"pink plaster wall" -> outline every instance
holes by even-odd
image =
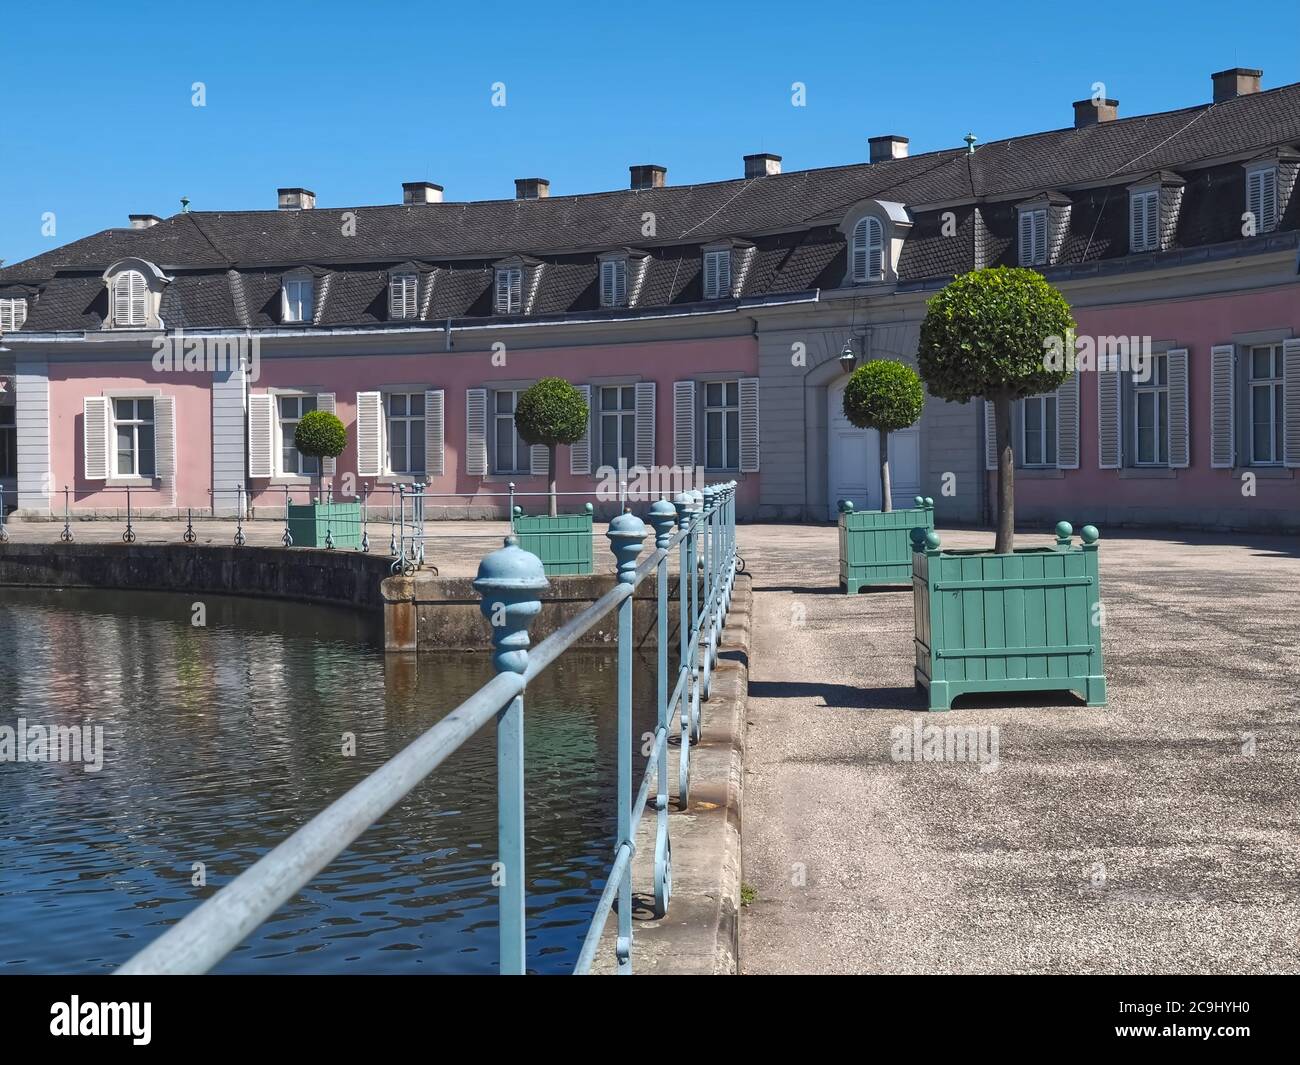
[[[1118,470],[1098,470],[1097,425],[1098,410],[1096,373],[1081,374],[1080,403],[1080,467],[1057,479],[1016,478],[1017,504],[1060,505],[1062,514],[1085,516],[1089,507],[1126,506],[1180,510],[1197,507],[1242,509],[1248,505],[1268,510],[1300,508],[1300,478],[1258,478],[1255,499],[1243,499],[1241,471],[1210,468],[1210,354],[1212,345],[1232,342],[1233,334],[1290,328],[1300,333],[1300,287],[1276,290],[1121,307],[1075,310],[1079,335],[1151,336],[1153,342],[1171,341],[1189,351],[1189,433],[1191,465],[1168,479],[1124,479]],[[996,474],[990,474],[990,491],[996,495]],[[1239,426],[1242,406],[1238,405]]]
[[[356,393],[398,385],[445,390],[445,475],[432,480],[429,492],[457,494],[443,501],[447,506],[505,504],[486,497],[490,493],[506,493],[512,479],[520,492],[545,492],[545,476],[491,475],[485,480],[462,472],[466,424],[465,393],[469,388],[492,387],[494,382],[534,380],[546,376],[560,376],[578,384],[625,374],[656,382],[656,462],[672,466],[673,381],[713,373],[755,376],[758,365],[757,341],[749,337],[623,345],[571,347],[510,351],[506,366],[493,366],[491,352],[439,352],[415,356],[274,357],[263,352],[260,378],[250,390],[254,394],[276,388],[335,393],[336,412],[348,430],[348,446],[337,462],[336,482],[341,488],[343,475],[356,473]],[[593,473],[589,476],[569,475],[568,448],[557,449],[558,491],[594,491],[598,458],[593,446]],[[252,505],[281,506],[284,490],[263,479],[251,481]],[[728,475],[741,482],[737,501],[743,505],[758,503],[758,475]],[[534,513],[545,504],[538,498],[520,501]],[[305,489],[294,490],[294,500],[306,500]]]

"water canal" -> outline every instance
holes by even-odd
[[[51,761],[0,761],[0,972],[93,973],[114,968],[437,721],[492,675],[487,655],[384,656],[376,624],[355,613],[316,606],[205,596],[206,625],[195,627],[192,597],[171,594],[0,589],[0,644],[8,658],[0,674],[0,726],[102,726],[102,767]],[[490,882],[496,847],[495,742],[489,727],[434,773],[219,966],[217,972],[336,973],[492,972],[497,959],[497,891]],[[615,653],[568,652],[529,688],[526,717],[529,969],[540,973],[568,972],[574,963],[612,857],[615,822]],[[635,736],[654,726],[653,663],[642,658],[635,669]],[[346,733],[355,737],[355,754],[345,754]],[[636,780],[645,763],[636,744]]]

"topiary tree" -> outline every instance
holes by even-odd
[[[891,486],[888,458],[888,433],[908,428],[919,419],[924,405],[924,392],[919,376],[912,368],[900,362],[882,359],[869,362],[854,371],[845,388],[842,402],[845,416],[857,428],[878,430],[879,435],[880,480],[883,512],[892,511]]]
[[[578,389],[562,378],[548,377],[538,381],[519,396],[515,410],[515,424],[521,438],[530,445],[544,445],[548,448],[549,500],[549,516],[557,516],[556,471],[557,444],[571,445],[587,434],[589,413],[588,406]]]
[[[321,410],[312,410],[303,414],[295,429],[294,444],[300,454],[319,459],[339,457],[346,445],[346,430],[340,419],[332,412]],[[322,494],[323,466],[318,466],[318,501]]]
[[[1034,270],[1002,267],[974,271],[957,277],[927,303],[927,313],[921,327],[918,360],[920,372],[931,395],[962,404],[976,397],[991,401],[994,407],[998,457],[998,515],[995,552],[1008,553],[1014,549],[1014,455],[1011,426],[1012,403],[1017,399],[1053,391],[1068,379],[1072,370],[1059,357],[1049,358],[1050,343],[1065,344],[1075,327],[1070,308],[1063,295]]]

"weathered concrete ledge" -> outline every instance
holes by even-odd
[[[670,743],[670,833],[673,867],[673,892],[667,916],[653,918],[653,873],[656,818],[652,798],[637,829],[633,866],[634,920],[633,972],[642,975],[735,975],[738,970],[738,927],[741,881],[741,838],[745,728],[752,617],[751,578],[742,574],[736,578],[732,602],[711,683],[711,698],[702,705],[701,740],[691,748],[690,808],[682,809],[677,791],[678,747]],[[604,974],[614,972],[617,915],[611,913],[593,971]]]
[[[382,584],[386,651],[399,652],[434,650],[491,650],[490,631],[480,610],[481,599],[470,578],[443,578],[421,570],[410,576],[390,576]],[[614,588],[615,574],[552,576],[548,588],[541,594],[542,610],[528,629],[534,646]],[[655,646],[657,586],[654,577],[648,577],[636,588],[633,607],[634,641],[638,647]],[[609,612],[573,646],[584,648],[614,647],[617,636],[617,611]],[[677,574],[669,572],[670,640],[678,633]]]
[[[223,545],[75,543],[0,543],[0,586],[174,591],[264,597],[347,606],[377,612],[382,610],[381,583],[390,573],[391,558],[352,551]]]

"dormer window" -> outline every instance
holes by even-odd
[[[27,317],[27,301],[22,298],[6,298],[0,300],[0,334],[21,329]]]
[[[854,228],[851,243],[852,276],[854,282],[860,283],[882,280],[884,275],[884,251],[883,226],[878,218],[868,216],[859,220]]]
[[[1277,227],[1277,167],[1269,166],[1250,170],[1247,174],[1247,198],[1246,209],[1250,214],[1254,222],[1254,233],[1259,234],[1271,232]]]
[[[1047,210],[1043,208],[1028,210],[1021,210],[1019,217],[1019,262],[1021,266],[1039,266],[1046,265],[1048,258],[1047,223]]]
[[[703,296],[707,301],[731,297],[732,249],[727,249],[711,250],[705,252],[703,262]]]
[[[282,293],[283,312],[282,320],[287,323],[310,323],[314,316],[314,281],[310,275],[296,275],[284,278]]]
[[[519,265],[509,267],[497,267],[495,275],[495,309],[497,314],[516,314],[522,311],[522,290],[523,270]]]
[[[627,258],[611,258],[600,261],[600,301],[602,307],[622,307],[627,305]]]
[[[389,288],[390,318],[395,320],[414,319],[418,316],[418,275],[414,273],[397,273],[390,277]]]
[[[1160,195],[1158,187],[1130,191],[1130,252],[1144,252],[1160,250]]]
[[[129,269],[116,274],[113,284],[113,324],[119,327],[144,327],[148,321],[148,287],[143,273],[137,270]]]

